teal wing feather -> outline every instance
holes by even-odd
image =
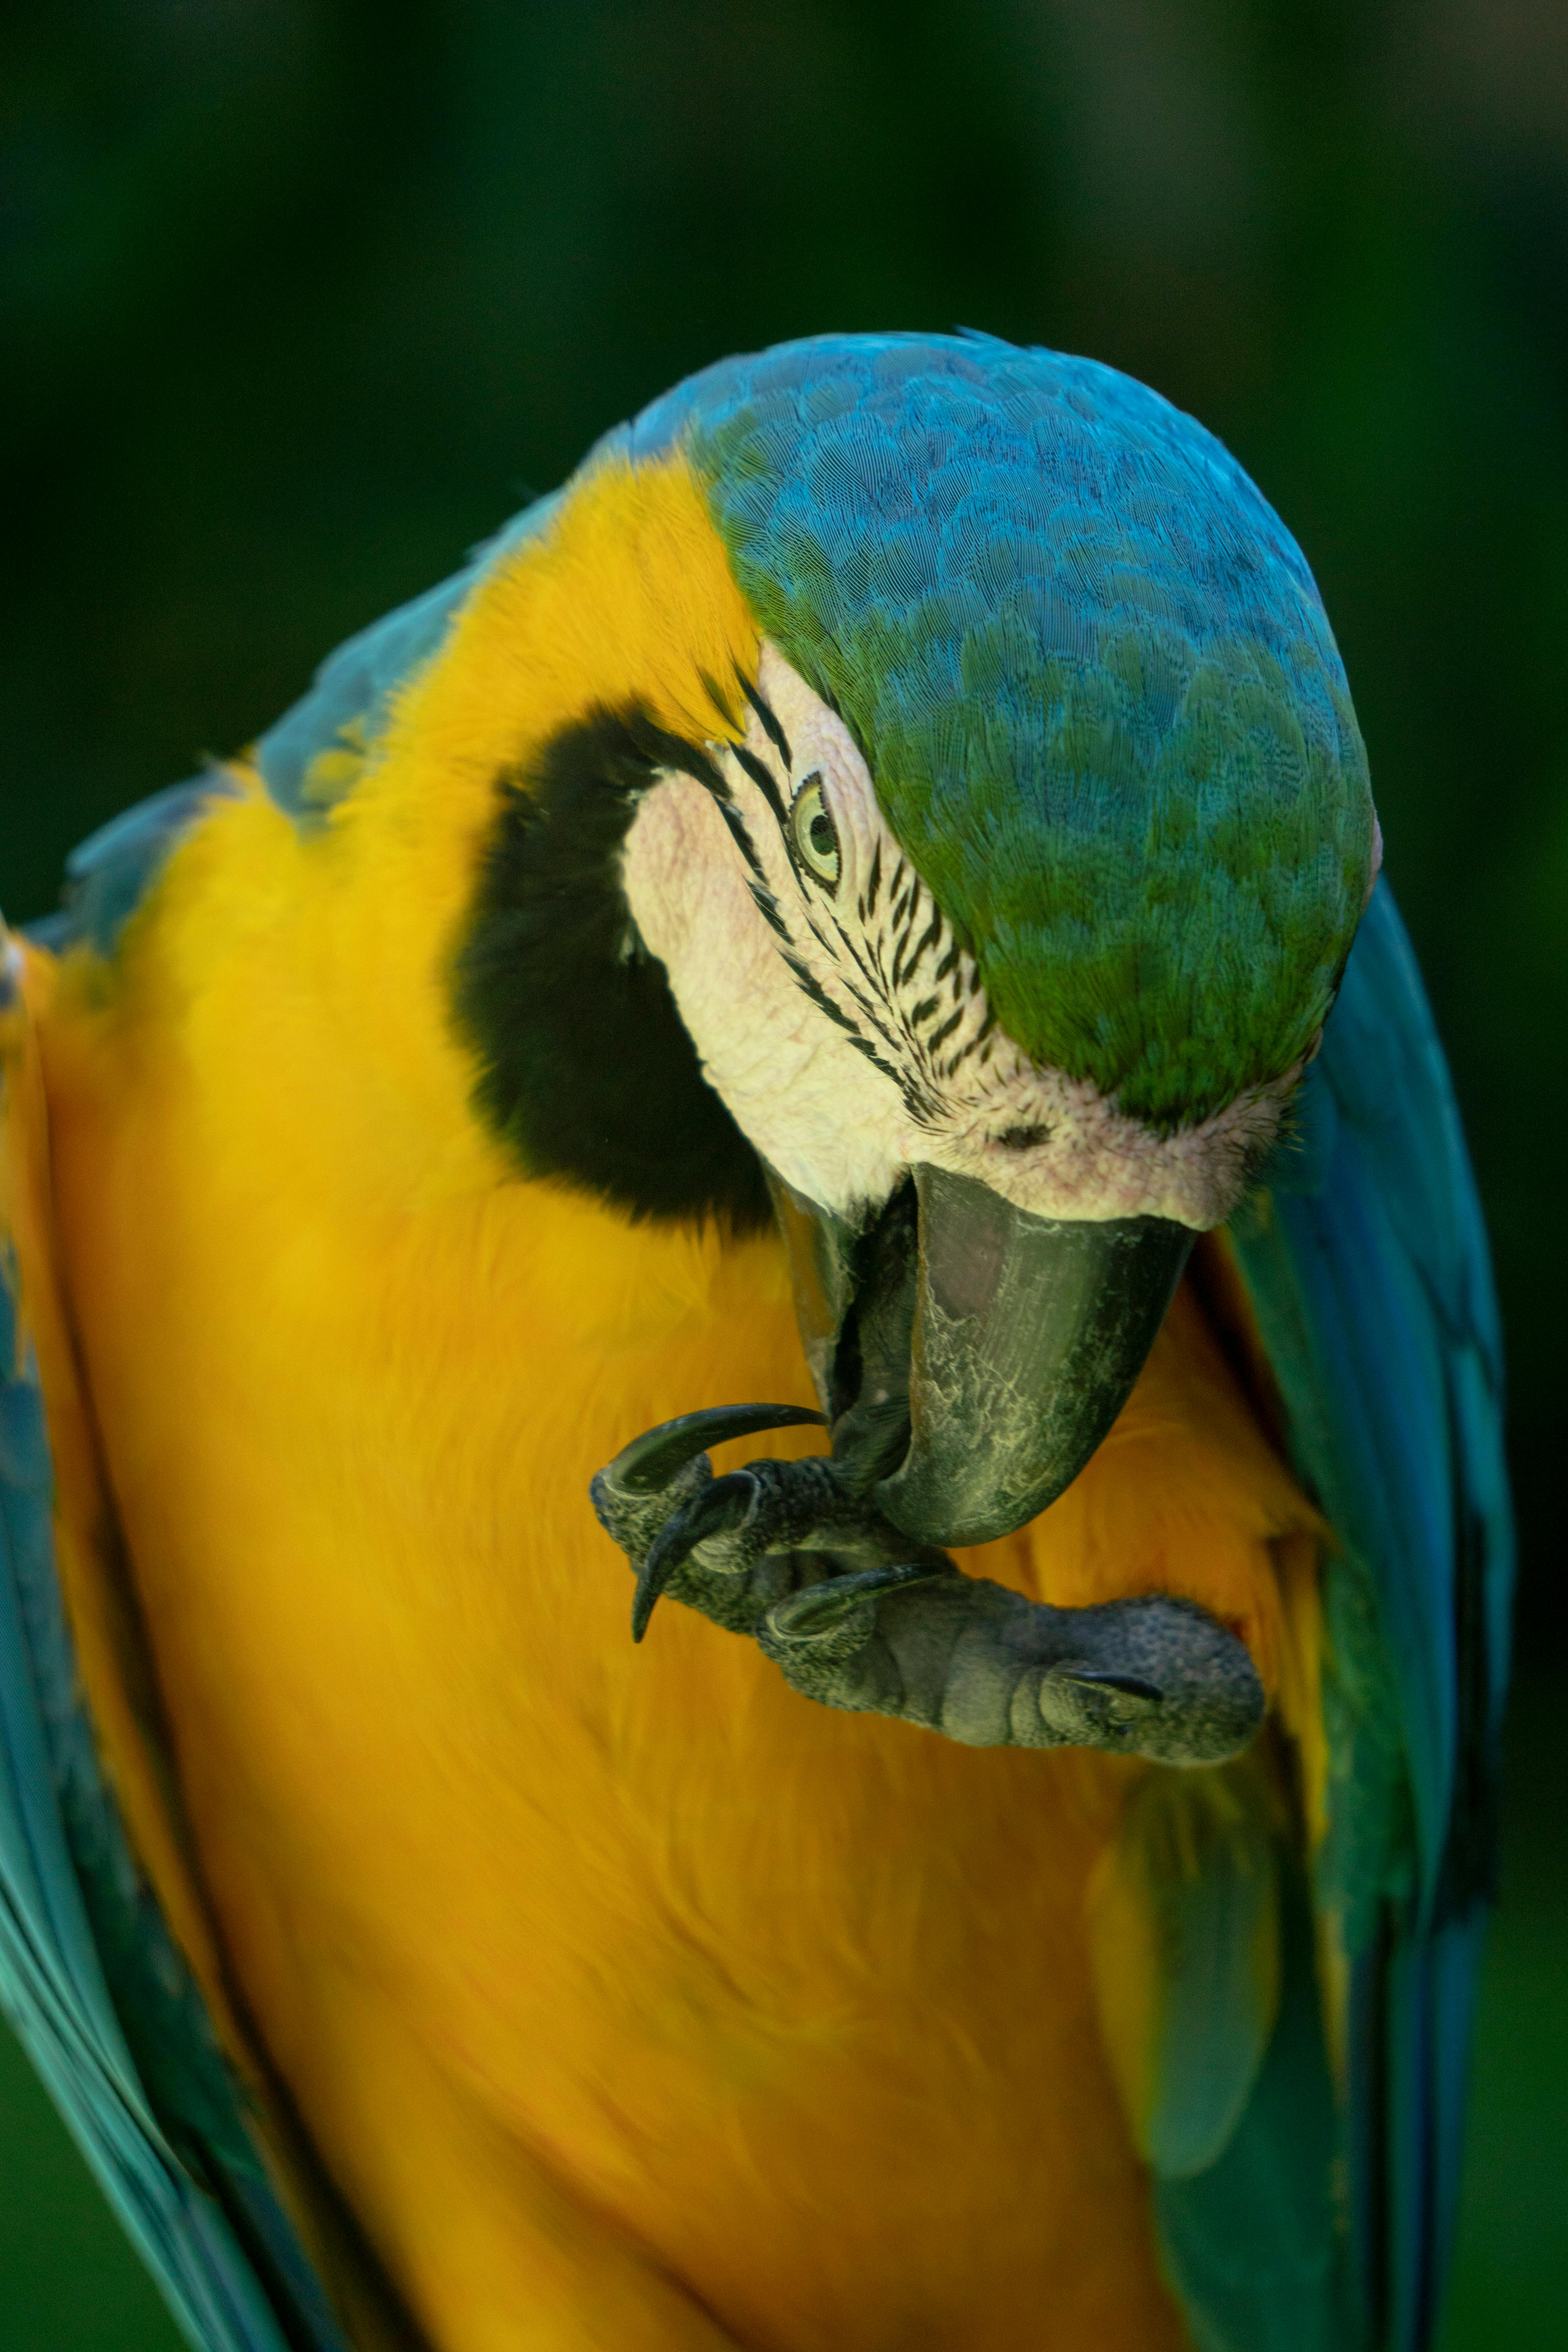
[[[474,551],[463,570],[382,618],[338,647],[322,664],[309,691],[258,740],[256,762],[271,796],[301,823],[316,822],[332,796],[330,787],[323,789],[317,763],[336,750],[362,751],[382,732],[399,690],[438,652],[459,609],[488,570],[547,526],[561,499],[559,491],[525,507],[498,535]]]
[[[1166,2268],[1183,2300],[1198,2352],[1351,2352],[1359,2341],[1348,2263],[1332,2194],[1339,2125],[1321,2023],[1310,1910],[1304,1880],[1283,1855],[1279,1872],[1280,1968],[1277,2007],[1263,2036],[1264,2053],[1233,2131],[1202,2169],[1173,2171],[1162,2164],[1159,2147],[1151,2151],[1155,2221]],[[1239,2039],[1250,2045],[1258,2011],[1245,1988],[1232,2005],[1210,2007],[1190,2034],[1186,2069],[1223,2065]],[[1189,1897],[1195,1911],[1209,1890],[1197,1887]]]
[[[197,2352],[346,2352],[343,2340],[297,2237],[270,2188],[247,2128],[242,2095],[219,2051],[204,2002],[136,1866],[99,1764],[81,1699],[55,1570],[50,1452],[36,1366],[20,1350],[9,1274],[0,1281],[0,2001],[99,2182]]]
[[[473,553],[461,571],[347,639],[322,663],[310,688],[256,742],[254,762],[270,796],[303,827],[320,823],[341,786],[332,783],[332,755],[363,756],[384,728],[398,694],[437,653],[462,605],[491,566],[546,528],[560,501],[558,492],[535,500]],[[85,940],[102,954],[111,953],[122,929],[178,839],[212,800],[240,789],[227,771],[215,765],[205,774],[156,793],[116,817],[79,844],[68,858],[63,908],[26,926],[29,936],[58,953]]]
[[[67,859],[64,903],[58,911],[26,925],[27,935],[58,954],[85,940],[101,955],[110,954],[125,924],[176,842],[213,798],[234,794],[239,787],[216,767],[206,775],[161,791],[123,813],[83,841]]]
[[[1377,887],[1303,1094],[1300,1131],[1231,1232],[1285,1406],[1295,1459],[1339,1539],[1326,1572],[1329,1828],[1310,1889],[1313,1906],[1351,1961],[1348,2110],[1336,2124],[1312,1967],[1314,1937],[1304,1885],[1285,1897],[1283,1984],[1274,2036],[1234,2138],[1205,2171],[1156,2181],[1156,2208],[1168,2261],[1205,2352],[1331,2352],[1358,2341],[1385,2352],[1424,2352],[1431,2341],[1457,2200],[1467,2063],[1482,1928],[1492,1876],[1498,1753],[1508,1662],[1513,1545],[1501,1443],[1501,1347],[1484,1231],[1444,1061],[1409,944],[1386,885]],[[1336,2145],[1350,2185],[1349,2243],[1336,2226],[1326,2184]]]

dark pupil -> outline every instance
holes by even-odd
[[[811,845],[817,854],[825,859],[831,856],[835,846],[835,835],[832,821],[825,812],[820,812],[811,818],[808,829]]]

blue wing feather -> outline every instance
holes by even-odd
[[[1298,1864],[1283,1872],[1281,1990],[1279,2014],[1255,2088],[1235,2132],[1215,2160],[1191,2177],[1166,2177],[1155,2167],[1152,2192],[1156,2223],[1168,2272],[1182,2299],[1199,2352],[1347,2352],[1356,2340],[1331,2189],[1337,2131],[1333,2089],[1323,2046],[1309,1907]]]
[[[317,819],[331,798],[312,785],[311,770],[322,754],[346,743],[360,746],[374,740],[384,725],[397,693],[438,651],[461,605],[491,565],[546,527],[561,499],[559,491],[533,502],[473,553],[464,569],[367,627],[338,647],[321,667],[310,689],[259,739],[256,763],[273,799],[302,823]]]
[[[319,762],[334,752],[367,751],[384,727],[399,691],[436,656],[463,604],[493,564],[546,528],[561,499],[559,491],[534,501],[474,552],[461,571],[350,637],[322,662],[309,689],[258,740],[255,766],[271,797],[303,827],[320,823],[340,787],[325,783]],[[65,904],[60,910],[26,925],[29,936],[58,954],[85,939],[100,954],[111,954],[121,931],[181,835],[212,799],[239,789],[221,767],[205,775],[164,789],[134,804],[80,843],[67,860]]]
[[[64,902],[59,910],[26,925],[27,935],[57,954],[85,940],[102,956],[111,953],[120,933],[179,837],[210,799],[239,789],[217,768],[205,776],[167,788],[133,805],[79,844],[67,860]]]
[[[79,1697],[56,1575],[49,1447],[36,1367],[17,1354],[15,1307],[7,1280],[0,1280],[0,2003],[189,2342],[202,2352],[345,2352],[329,2305],[249,2141],[239,2093],[225,2067],[198,1992],[135,1868],[114,1803],[102,1780]],[[154,2095],[131,2043],[156,2053]]]
[[[1501,1443],[1501,1349],[1484,1232],[1451,1089],[1411,949],[1386,885],[1377,887],[1304,1094],[1300,1146],[1279,1159],[1267,1188],[1232,1226],[1237,1255],[1284,1400],[1294,1453],[1339,1538],[1327,1575],[1330,1821],[1315,1888],[1351,1955],[1351,2147],[1354,2221],[1372,2340],[1390,2352],[1419,2352],[1429,2342],[1457,2196],[1465,2075],[1484,1908],[1491,1880],[1498,1748],[1507,1668],[1513,1547]]]

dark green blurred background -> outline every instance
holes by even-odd
[[[342,636],[433,581],[610,425],[680,375],[725,352],[823,328],[970,324],[1100,356],[1146,379],[1220,432],[1300,538],[1326,593],[1368,739],[1393,878],[1429,976],[1491,1216],[1513,1360],[1513,1444],[1526,1562],[1503,1903],[1489,1959],[1465,2222],[1447,2348],[1568,2347],[1568,1896],[1563,1890],[1568,1610],[1557,1518],[1568,1265],[1562,1207],[1568,1116],[1568,0],[584,0],[542,7],[467,0],[62,0],[0,19],[0,435],[6,508],[0,646],[0,899],[14,919],[47,908],[68,846],[112,811],[256,734]],[[0,2346],[4,2352],[138,2352],[174,2339],[13,2048],[0,2034]]]

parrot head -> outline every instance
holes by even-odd
[[[1105,1435],[1142,1369],[1195,1234],[1224,1221],[1272,1147],[1331,1003],[1379,856],[1364,755],[1333,639],[1302,555],[1238,466],[1201,426],[1107,366],[989,341],[892,336],[823,338],[711,368],[608,438],[500,560],[475,629],[532,669],[531,735],[513,740],[453,966],[457,1021],[478,1056],[480,1113],[528,1168],[584,1182],[639,1215],[778,1217],[792,1252],[802,1333],[844,1480],[921,1542],[979,1542],[1023,1525],[1066,1486]]]

